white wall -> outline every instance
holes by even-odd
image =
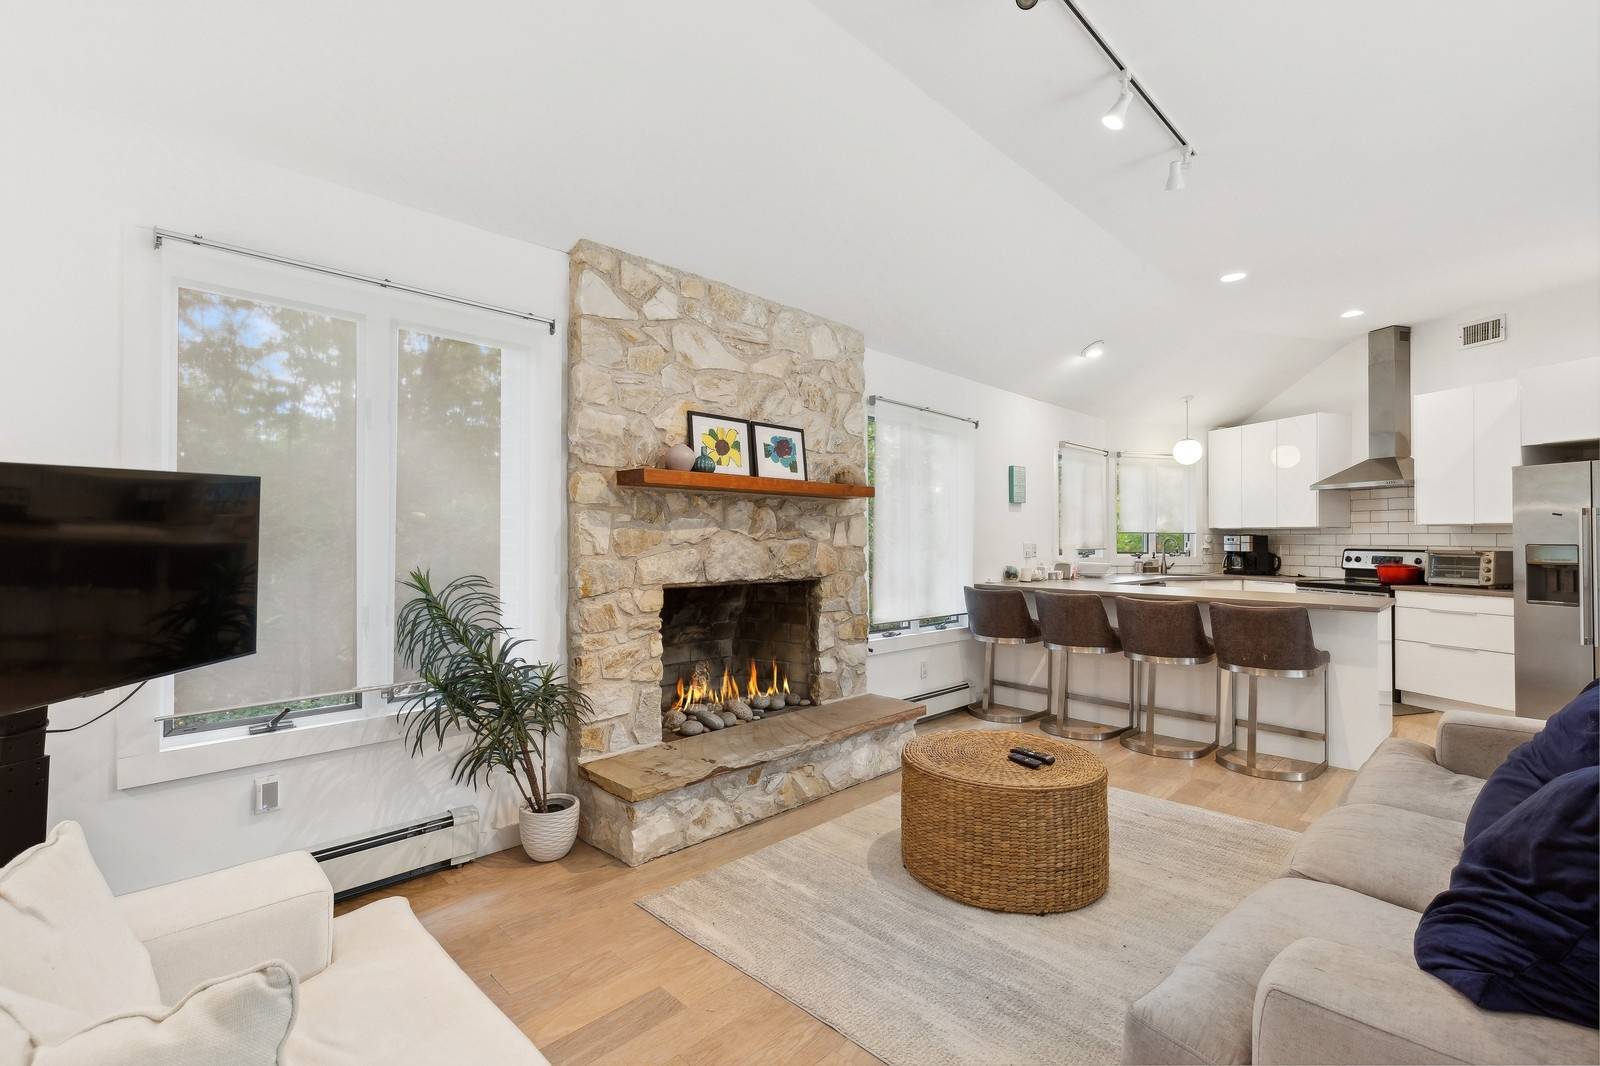
[[[135,465],[146,444],[123,430],[124,278],[133,256],[156,256],[143,232],[153,225],[167,226],[565,318],[568,265],[564,254],[491,234],[332,185],[254,163],[186,155],[180,142],[89,130],[36,113],[25,118],[9,108],[0,118],[0,144],[27,145],[26,165],[7,165],[0,176],[0,200],[6,204],[11,253],[0,259],[0,291],[7,293],[7,313],[0,315],[0,460],[97,465]],[[126,891],[289,849],[310,846],[477,800],[493,825],[515,822],[511,802],[449,785],[447,759],[411,760],[398,741],[119,791],[114,780],[115,729],[162,713],[148,689],[117,714],[73,734],[51,736],[50,818],[80,820],[114,891]],[[554,589],[563,589],[562,479],[534,511],[548,546],[539,565],[551,568]],[[265,817],[250,814],[251,778],[264,771],[278,774],[284,808]],[[562,604],[541,604],[539,656],[563,661]],[[121,692],[52,706],[52,726],[77,724],[109,706]],[[559,383],[536,460],[561,471]],[[485,848],[510,846],[504,832],[485,836]],[[550,348],[559,366],[565,321]]]
[[[998,581],[1006,564],[1021,564],[1024,542],[1036,542],[1041,562],[1055,561],[1057,527],[1056,454],[1058,442],[1066,440],[1095,447],[1106,447],[1107,426],[1102,419],[923,366],[868,347],[865,360],[866,392],[978,420],[975,454],[975,528],[973,542],[973,578]],[[967,640],[897,649],[892,641],[871,641],[868,668],[869,690],[886,695],[907,696],[966,680],[977,688],[980,664],[973,641]],[[1015,505],[1008,503],[1007,466],[1020,465],[1027,469],[1026,503]]]
[[[1585,358],[1600,353],[1600,288],[1594,278],[1514,299],[1474,305],[1439,318],[1411,323],[1412,394],[1516,377],[1519,371],[1532,367]],[[1254,422],[1316,411],[1347,413],[1352,416],[1352,461],[1367,457],[1367,353],[1365,333],[1337,349],[1329,358],[1263,405],[1242,422]],[[1463,351],[1457,347],[1456,329],[1460,324],[1504,313],[1508,316],[1506,341]]]

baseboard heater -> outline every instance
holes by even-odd
[[[348,841],[327,845],[312,852],[334,888],[336,901],[470,861],[475,856],[478,845],[479,812],[475,806],[457,807],[442,815],[393,827]]]
[[[927,709],[923,717],[927,718],[948,713],[966,708],[972,702],[971,687],[966,681],[961,683],[902,698],[908,702],[925,704]]]

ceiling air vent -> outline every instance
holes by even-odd
[[[1504,340],[1506,335],[1506,315],[1501,315],[1496,317],[1465,324],[1459,327],[1460,348],[1467,349],[1498,342]]]

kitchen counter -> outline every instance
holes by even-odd
[[[1091,592],[1100,595],[1114,626],[1118,597],[1196,602],[1209,633],[1209,603],[1251,606],[1296,606],[1308,609],[1315,645],[1329,653],[1327,729],[1329,765],[1357,770],[1392,731],[1394,600],[1387,596],[1297,590],[1292,576],[1200,574],[1115,574],[1074,580],[981,582],[976,587],[1016,589],[1031,600],[1038,592]],[[1261,678],[1259,685],[1262,752],[1302,759],[1320,759],[1320,747],[1296,732],[1321,733],[1324,727],[1321,683],[1294,679]],[[1224,708],[1235,675],[1207,666],[1159,668],[1158,731],[1192,740],[1215,738],[1218,729],[1196,716],[1213,714],[1220,696]],[[1121,655],[1063,655],[1070,678],[1073,716],[1108,724],[1127,723],[1128,663]],[[996,703],[1042,709],[1048,659],[1038,644],[996,647]],[[1246,705],[1241,692],[1236,710],[1243,719]]]
[[[1137,598],[1190,600],[1203,603],[1216,602],[1249,606],[1299,606],[1314,610],[1377,613],[1389,610],[1394,603],[1387,597],[1376,595],[1367,596],[1299,589],[1293,587],[1293,577],[1198,574],[1115,574],[1099,577],[1031,582],[1009,581],[976,583],[979,588],[1016,588],[1025,591],[1065,591],[1092,592],[1104,596],[1128,596]],[[1244,583],[1270,582],[1286,584],[1282,592],[1246,588]],[[1238,588],[1219,587],[1236,583]]]

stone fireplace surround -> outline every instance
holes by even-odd
[[[685,439],[688,410],[708,411],[804,429],[810,480],[865,483],[864,344],[858,331],[688,273],[583,240],[571,252],[566,426],[568,453],[569,675],[595,706],[597,715],[572,738],[584,839],[633,864],[893,769],[915,716],[893,700],[796,711],[783,721],[816,714],[818,723],[763,721],[663,744],[661,709],[663,672],[662,613],[668,587],[754,582],[813,582],[810,695],[821,704],[864,696],[867,628],[866,501],[619,488],[617,470],[658,465],[666,448]],[[675,783],[663,792],[618,784],[640,775]],[[677,768],[668,775],[651,768],[658,754]],[[683,766],[708,766],[699,780]],[[771,753],[745,748],[770,742]]]

